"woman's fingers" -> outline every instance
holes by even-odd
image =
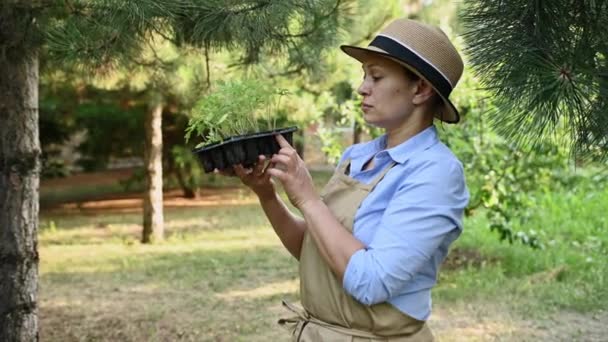
[[[272,176],[278,179],[282,182],[285,182],[287,179],[288,174],[284,171],[279,168],[273,167],[271,168],[270,168],[266,171],[269,176]]]
[[[243,179],[248,176],[248,174],[242,165],[239,164],[239,165],[232,166],[235,173],[239,178]]]
[[[256,163],[250,168],[245,168],[242,164],[234,165],[233,167],[220,170],[214,170],[214,173],[223,175],[224,176],[235,176],[240,178],[243,183],[249,186],[256,186],[270,182],[271,174],[267,172],[271,168],[275,167],[276,163],[271,161],[265,155],[259,155]]]
[[[263,171],[263,181],[267,182],[268,181],[270,180],[272,175],[271,174],[269,171],[277,165],[273,162],[272,163],[271,158],[266,164],[266,165]]]
[[[290,157],[283,154],[276,154],[270,159],[275,165],[278,164],[282,164],[286,166],[288,166],[290,163],[291,159]]]
[[[297,152],[291,147],[284,147],[279,150],[278,154],[283,155],[290,156],[288,157],[293,157],[297,156]]]
[[[266,158],[264,155],[260,155],[259,157],[258,155],[258,160],[255,166],[254,167],[254,175],[259,176],[263,174],[265,169],[265,162]]]
[[[291,146],[287,140],[280,134],[278,134],[274,137],[276,137],[276,140],[281,148],[290,147],[292,147]]]

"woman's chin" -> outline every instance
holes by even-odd
[[[379,128],[385,128],[386,121],[385,123],[383,120],[379,120],[379,118],[375,117],[372,115],[370,115],[364,114],[363,118],[367,125],[373,126]]]
[[[371,125],[375,125],[375,121],[376,123],[378,118],[371,114],[363,112],[363,118],[366,123],[366,124]]]

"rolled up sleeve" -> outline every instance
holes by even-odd
[[[348,262],[343,279],[343,287],[352,296],[364,305],[372,305],[388,301],[393,297],[401,294],[407,285],[425,265],[432,265],[429,261],[447,236],[462,229],[462,217],[469,198],[465,183],[462,165],[455,158],[445,160],[430,160],[420,164],[406,176],[391,199],[383,215],[378,229],[369,245],[353,254]]]

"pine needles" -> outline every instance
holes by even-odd
[[[500,133],[522,145],[535,147],[547,140],[570,145],[574,156],[608,160],[608,64],[606,59],[608,48],[608,1],[602,0],[478,0],[467,2],[460,15],[465,29],[464,37],[468,47],[466,51],[477,75],[484,86],[493,92],[497,109],[492,115],[492,122]]]
[[[260,0],[129,0],[81,0],[67,3],[65,16],[50,21],[47,33],[47,46],[51,56],[55,56],[69,63],[83,63],[95,67],[107,67],[124,62],[128,63],[130,58],[137,55],[152,35],[161,37],[177,46],[186,45],[193,46],[206,50],[228,50],[239,52],[241,56],[238,64],[253,64],[259,61],[262,54],[287,56],[289,66],[293,69],[313,69],[318,66],[319,56],[327,47],[336,45],[339,38],[338,31],[350,1],[344,0],[299,1],[295,0],[276,1]]]

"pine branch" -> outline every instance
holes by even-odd
[[[336,0],[335,6],[331,10],[329,13],[320,15],[314,19],[312,26],[306,31],[301,32],[294,34],[289,33],[289,28],[287,28],[287,34],[280,34],[280,33],[275,36],[278,38],[301,38],[309,36],[313,34],[317,33],[321,22],[328,19],[330,17],[336,15],[338,11],[341,4],[341,0]]]
[[[367,34],[357,40],[353,42],[347,43],[347,45],[357,46],[361,45],[366,42],[367,42],[379,31],[385,26],[390,19],[392,19],[392,15],[390,13],[386,13],[384,17],[382,19],[377,21],[375,26],[368,30]]]
[[[273,1],[245,0],[88,0],[75,0],[66,3],[64,17],[50,22],[47,37],[47,45],[50,56],[68,63],[104,70],[115,66],[132,64],[152,67],[156,66],[165,67],[155,55],[149,61],[138,57],[154,38],[160,38],[177,46],[189,45],[204,50],[206,54],[215,50],[241,51],[241,59],[233,65],[241,66],[257,63],[262,55],[286,55],[288,60],[287,72],[295,73],[316,68],[322,50],[335,45],[345,6],[350,0],[321,0],[312,2],[295,0]]]
[[[269,79],[280,77],[284,77],[289,76],[298,75],[302,74],[305,70],[305,66],[297,66],[297,67],[280,72],[272,73],[272,72],[266,75],[266,77],[271,78]],[[302,87],[304,86],[299,86]]]
[[[254,12],[269,6],[271,2],[267,1],[263,1],[255,5],[247,6],[248,5],[236,6],[238,7],[242,7],[242,8],[234,10],[232,9],[226,8],[224,12],[222,13],[225,15],[237,15],[249,12]]]
[[[608,33],[605,28],[608,23],[608,2],[604,0],[597,1],[583,0],[556,0],[549,2],[521,0],[504,1],[488,0],[477,0],[466,3],[461,16],[465,29],[464,36],[470,61],[481,82],[495,97],[497,110],[490,119],[499,132],[523,146],[539,146],[546,141],[563,141],[565,136],[571,137],[570,147],[573,153],[601,150],[602,159],[608,159],[608,150],[604,139],[608,134],[607,128],[598,124],[604,120],[598,108],[604,108],[606,91],[602,90],[608,82],[606,57],[608,53],[607,45]]]
[[[235,2],[240,4],[237,11],[229,6],[211,1],[202,6],[193,16],[186,16],[176,22],[177,30],[184,33],[181,37],[186,43],[201,46],[206,45],[216,50],[220,49],[243,50],[242,58],[234,65],[244,65],[258,63],[261,54],[267,53],[274,54],[287,52],[292,48],[295,41],[297,46],[304,46],[308,49],[319,51],[332,43],[335,38],[338,25],[336,19],[341,13],[340,9],[346,1],[342,0],[326,0],[315,2],[303,2],[290,0],[279,2],[253,2],[256,6],[250,5],[243,8],[245,1]],[[292,65],[296,66],[300,64],[296,59],[292,59]],[[289,32],[294,25],[298,28],[297,32]],[[248,11],[252,8],[256,8],[255,12]]]
[[[160,27],[154,23],[154,20],[146,20],[146,24],[148,24],[150,28],[153,32],[157,34],[165,40],[175,45],[177,45],[180,43],[173,37],[171,37],[166,33]],[[167,26],[168,25],[163,25],[166,30]]]
[[[59,20],[55,20],[48,29],[47,36],[48,48],[51,56],[74,63],[86,64],[94,67],[105,66],[130,60],[130,56],[138,54],[150,38],[150,33],[154,33],[169,41],[175,41],[170,35],[170,28],[166,22],[167,18],[171,18],[181,11],[181,1],[158,0],[136,1],[99,0],[95,1],[80,1],[68,2],[66,8],[71,15]]]

